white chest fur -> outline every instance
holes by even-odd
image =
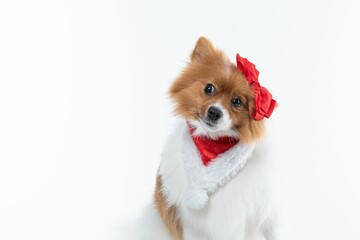
[[[198,152],[183,121],[180,126],[169,139],[163,154],[159,172],[163,179],[163,190],[167,198],[169,205],[176,205],[182,222],[185,240],[214,240],[255,239],[259,229],[263,228],[267,239],[272,239],[268,229],[269,212],[264,175],[266,175],[261,161],[252,154],[254,146],[237,145],[222,155],[207,167],[203,166]]]
[[[191,209],[201,209],[205,207],[208,202],[209,197],[220,187],[224,186],[227,183],[244,167],[248,159],[250,158],[254,148],[254,144],[248,146],[241,143],[239,143],[224,153],[215,158],[208,166],[204,166],[198,151],[194,143],[191,138],[189,131],[185,128],[182,134],[182,142],[181,157],[184,164],[188,182],[188,184],[185,196],[185,202]]]

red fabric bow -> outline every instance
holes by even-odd
[[[248,82],[252,87],[254,92],[255,98],[255,108],[252,114],[253,119],[258,120],[262,120],[264,117],[269,118],[274,110],[276,103],[271,94],[266,88],[261,86],[258,80],[259,71],[256,68],[254,64],[249,61],[245,58],[243,58],[238,54],[236,55],[237,67],[243,74],[246,78]]]

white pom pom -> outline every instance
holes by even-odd
[[[187,206],[193,209],[200,209],[204,208],[207,204],[209,199],[209,197],[206,191],[202,190],[198,190],[192,189],[193,190],[189,190],[186,195],[186,202]]]

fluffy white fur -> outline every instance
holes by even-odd
[[[130,239],[137,240],[172,240],[170,233],[163,222],[161,218],[155,205],[151,203],[145,208],[141,217],[135,223],[130,225],[126,231],[125,229],[126,236],[122,236],[124,237],[119,240],[132,240]]]
[[[184,234],[184,240],[240,240],[261,239],[274,240],[275,236],[268,192],[266,173],[267,164],[261,160],[264,159],[257,156],[256,151],[253,152],[254,146],[246,146],[240,143],[235,146],[227,152],[221,155],[208,167],[202,166],[200,157],[187,129],[185,121],[181,121],[176,129],[169,138],[162,156],[159,172],[163,179],[163,189],[169,205],[176,205],[178,210]],[[168,240],[172,239],[153,206],[150,205],[144,220],[146,225],[139,227],[138,231],[143,234],[141,240]]]
[[[185,198],[184,202],[191,208],[196,209],[200,209],[206,206],[209,196],[213,193],[220,187],[224,185],[228,182],[244,167],[254,148],[253,144],[249,146],[239,143],[224,153],[220,155],[211,163],[206,167],[204,166],[194,143],[191,138],[189,131],[184,130],[182,138],[183,145],[181,153],[187,178],[187,188],[185,194]],[[165,195],[167,195],[169,186],[164,183],[164,187]],[[159,174],[163,174],[166,169],[161,169]]]

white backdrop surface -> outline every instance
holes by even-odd
[[[280,185],[281,213],[281,240],[312,240],[360,239],[359,225],[360,209],[360,156],[359,152],[360,116],[359,100],[360,4],[355,0],[335,1],[289,0],[264,1],[119,1],[101,0],[29,1],[0,1],[0,239],[7,240],[33,239],[41,240],[120,239],[120,225],[138,215],[152,194],[155,176],[163,143],[171,125],[171,106],[166,94],[167,88],[185,64],[197,38],[202,35],[207,36],[233,59],[238,52],[255,63],[260,71],[260,81],[269,88],[280,104],[268,122],[267,142]]]

